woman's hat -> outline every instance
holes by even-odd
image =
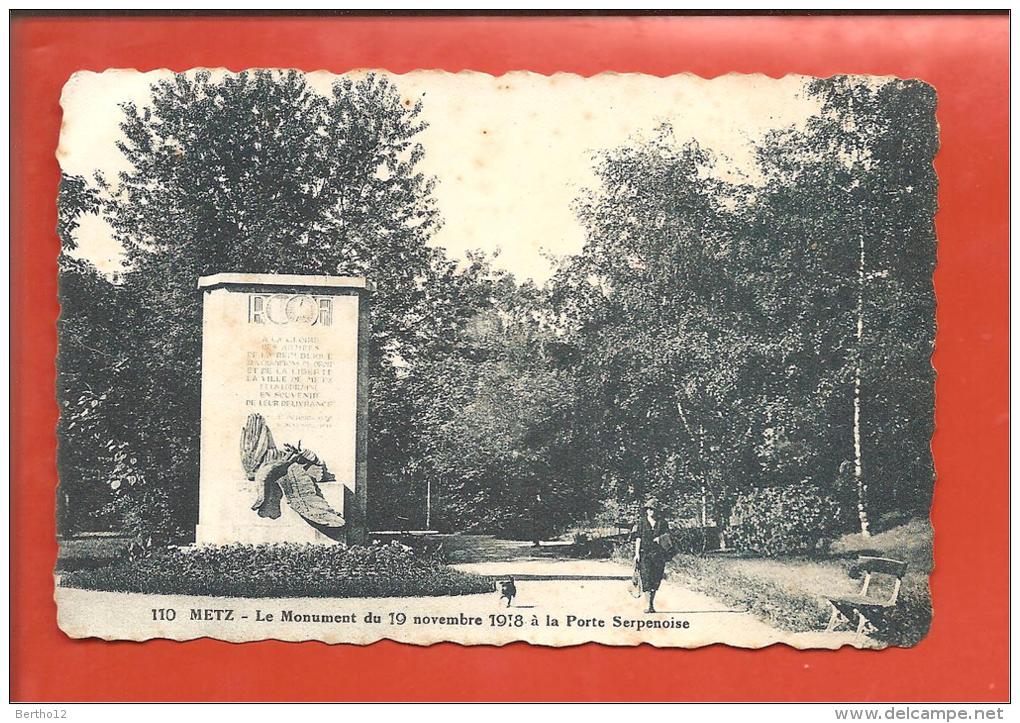
[[[646,500],[641,508],[645,510],[651,509],[656,511],[660,511],[660,506],[658,501],[655,497],[651,497]]]

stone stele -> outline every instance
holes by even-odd
[[[198,286],[203,296],[200,506],[196,540],[198,544],[364,542],[367,535],[365,512],[367,500],[366,471],[368,296],[370,285],[362,278],[321,276],[223,273],[199,278]],[[330,507],[344,518],[344,526],[326,529],[312,525],[283,500],[278,519],[263,518],[252,508],[260,496],[259,482],[248,479],[241,461],[241,435],[250,414],[261,415],[280,451],[286,443],[314,452],[335,479],[321,482],[317,488]]]

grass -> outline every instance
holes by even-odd
[[[915,519],[867,538],[856,535],[843,536],[832,545],[828,557],[786,557],[764,558],[732,553],[713,554],[708,556],[680,555],[670,563],[670,573],[676,581],[734,606],[745,608],[775,627],[796,632],[823,630],[830,611],[824,596],[850,595],[859,592],[860,581],[850,578],[848,569],[859,553],[885,556],[907,561],[908,568],[895,609],[874,637],[892,645],[915,646],[927,633],[932,618],[928,579],[932,563],[932,530],[927,520]]]
[[[929,574],[932,568],[932,540],[933,532],[928,519],[914,518],[904,523],[896,525],[865,538],[858,534],[844,536],[833,543],[831,553],[835,555],[849,555],[878,553],[900,559],[908,563],[911,570]]]
[[[66,571],[107,566],[122,558],[127,551],[130,541],[130,537],[125,535],[93,533],[60,540],[56,569],[60,571]]]

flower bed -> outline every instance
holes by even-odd
[[[435,555],[422,555],[397,544],[353,547],[288,544],[265,545],[237,545],[160,549],[143,558],[120,561],[105,567],[67,572],[60,577],[60,585],[66,587],[122,592],[239,597],[404,597],[462,595],[489,592],[494,588],[487,578],[454,570]]]

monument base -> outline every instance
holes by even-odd
[[[219,525],[205,525],[199,524],[196,528],[196,544],[207,545],[248,544],[250,545],[290,543],[297,544],[334,544],[347,541],[343,529],[336,539],[332,538],[313,528],[309,527],[307,531],[298,532],[290,528],[282,528],[272,525],[258,525],[226,527]]]

